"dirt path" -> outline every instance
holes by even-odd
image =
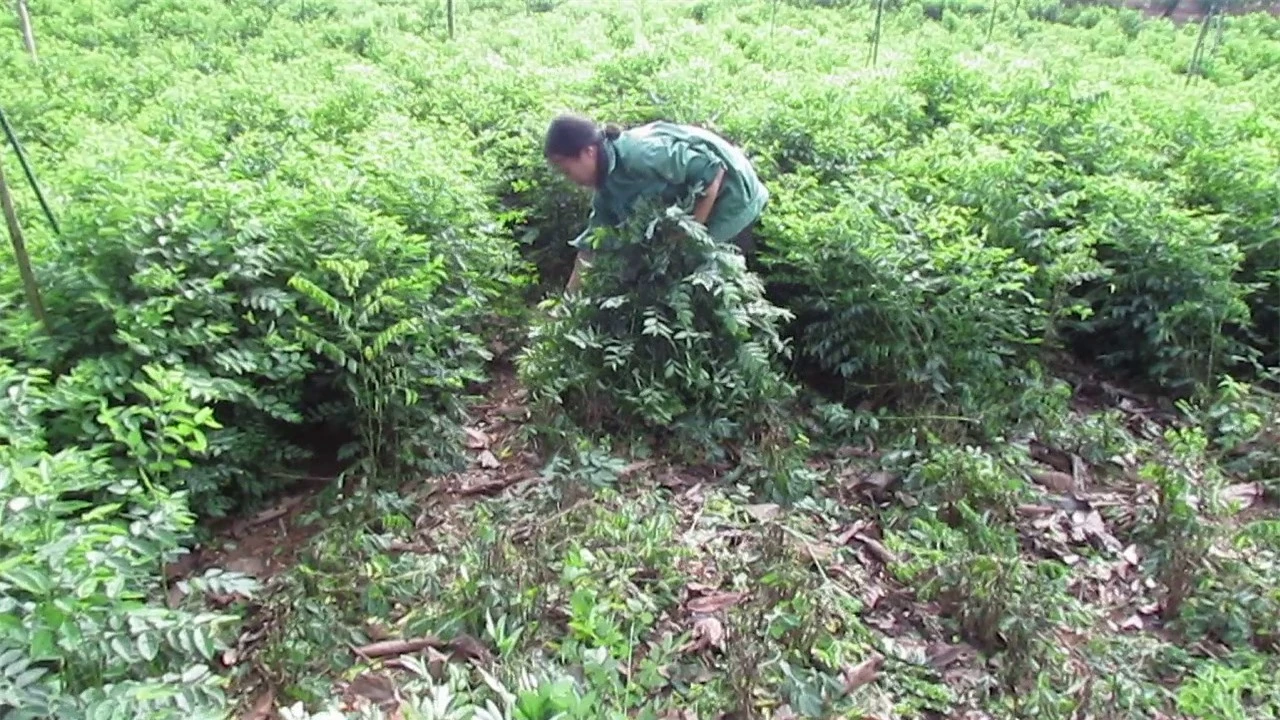
[[[302,483],[276,499],[270,506],[249,517],[225,519],[206,525],[214,537],[166,568],[166,579],[174,581],[200,574],[209,569],[218,568],[249,575],[264,583],[297,564],[299,555],[324,526],[318,510],[337,478],[319,478]],[[410,479],[399,488],[401,492],[423,495],[423,483],[434,484],[426,491],[435,501],[448,503],[497,493],[510,485],[538,476],[539,458],[528,451],[515,452],[516,434],[528,414],[514,369],[505,361],[496,361],[491,371],[491,381],[484,391],[485,399],[471,409],[472,422],[463,429],[470,462],[467,470],[439,478]]]

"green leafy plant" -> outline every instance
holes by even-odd
[[[584,283],[584,291],[548,308],[547,320],[531,329],[529,345],[522,351],[518,367],[536,408],[565,412],[585,429],[597,430],[658,429],[696,447],[713,449],[720,443],[745,440],[776,425],[795,389],[783,377],[778,362],[788,352],[776,326],[787,314],[764,299],[758,278],[746,272],[743,257],[732,247],[718,245],[676,208],[664,214],[638,214],[639,220],[606,238]]]
[[[97,443],[52,449],[39,422],[43,415],[76,395],[73,387],[50,388],[48,373],[17,371],[7,362],[0,367],[0,499],[0,678],[0,704],[12,718],[83,717],[216,717],[226,704],[222,680],[210,669],[236,619],[233,615],[167,608],[162,566],[178,556],[193,524],[185,493],[166,490],[165,480],[203,446],[202,428],[211,425],[208,410],[195,407],[181,373],[147,365],[150,382],[134,381],[146,404],[103,407],[99,416],[116,435],[118,444]],[[253,585],[215,576],[207,583],[195,582],[194,587],[251,591]],[[137,464],[133,473],[114,466],[110,457],[122,450]]]

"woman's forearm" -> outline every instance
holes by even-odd
[[[717,199],[725,174],[725,170],[723,167],[718,170],[714,180],[707,189],[704,195],[696,204],[694,210],[694,218],[700,223],[705,225],[710,215],[712,209]]]
[[[579,288],[581,281],[581,274],[584,268],[589,267],[594,257],[594,251],[587,249],[579,250],[574,262],[574,266],[566,286],[566,290],[574,291]]]

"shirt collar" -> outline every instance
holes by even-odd
[[[617,165],[619,151],[615,141],[606,139],[602,144],[606,157],[606,174],[605,181],[613,173]]]

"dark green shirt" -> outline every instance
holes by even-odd
[[[662,122],[656,122],[623,132],[619,139],[604,142],[607,165],[606,177],[595,193],[587,229],[570,244],[582,248],[595,228],[605,225],[615,226],[626,220],[638,199],[656,198],[665,208],[693,194],[702,195],[721,167],[726,171],[716,200],[707,219],[707,229],[712,238],[721,241],[731,240],[758,218],[768,198],[768,191],[758,178],[748,159],[740,150],[713,133],[694,127]]]

